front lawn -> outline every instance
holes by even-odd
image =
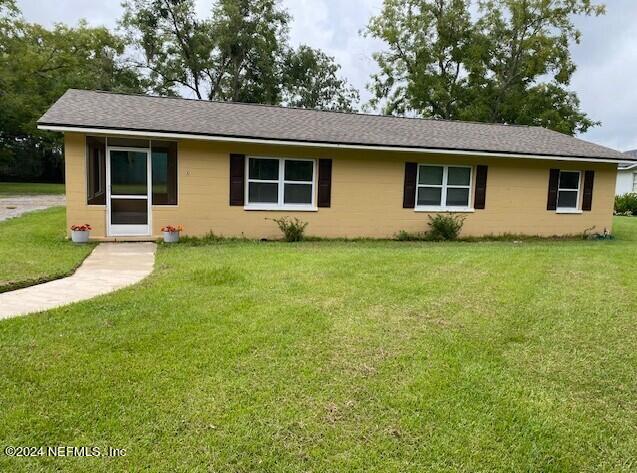
[[[617,218],[617,241],[449,243],[354,242],[269,243],[229,242],[200,246],[178,245],[159,249],[154,275],[137,286],[73,306],[0,322],[0,446],[95,446],[127,449],[121,458],[10,458],[0,453],[0,471],[396,471],[631,471],[637,463],[637,219]]]
[[[0,292],[14,289],[65,276],[72,273],[75,269],[91,251],[94,245],[75,245],[65,239],[65,209],[60,207],[39,211],[31,212],[15,218],[0,222]]]
[[[44,183],[20,183],[0,182],[0,196],[13,195],[28,195],[51,194],[64,194],[65,191],[64,184]]]

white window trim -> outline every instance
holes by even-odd
[[[245,184],[244,195],[245,201],[244,210],[283,211],[317,211],[316,201],[317,159],[288,157],[260,156],[246,156],[245,165]],[[277,160],[279,163],[279,179],[275,180],[250,179],[249,174],[249,165],[250,159],[264,159]],[[251,182],[262,183],[274,183],[278,184],[278,203],[249,203],[249,186]],[[285,180],[285,161],[308,161],[313,163],[312,181],[295,181]],[[285,184],[302,184],[311,185],[311,193],[312,199],[310,204],[284,204],[284,194]]]
[[[473,207],[473,197],[472,193],[474,174],[474,167],[465,165],[419,163],[417,168],[415,196],[415,206],[414,210],[418,212],[448,212],[471,213],[475,211]],[[433,167],[443,167],[443,174],[442,185],[431,185],[419,184],[419,177],[421,168],[426,166]],[[418,205],[418,190],[422,187],[432,187],[441,188],[441,205]],[[447,185],[448,167],[466,168],[470,170],[470,180],[468,186],[452,185]],[[447,188],[452,188],[469,189],[468,206],[446,206],[447,192]]]
[[[558,177],[557,201],[556,206],[556,213],[561,214],[579,214],[583,213],[581,206],[582,178],[582,171],[565,169],[564,170],[560,169],[560,173]],[[572,192],[576,191],[574,189],[560,188],[561,176],[562,172],[578,173],[578,184],[576,202],[576,207],[557,207],[557,203],[559,203],[559,195],[561,191]]]
[[[634,172],[632,175],[633,179],[633,183],[632,190],[633,193],[637,192],[637,172]]]

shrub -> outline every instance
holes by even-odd
[[[429,215],[429,223],[430,229],[428,233],[429,239],[437,241],[456,240],[459,235],[464,223],[465,217],[459,215],[445,214],[437,214],[434,216]]]
[[[309,222],[304,222],[297,218],[281,217],[283,218],[269,219],[276,223],[283,234],[285,241],[290,242],[295,242],[302,241],[304,237],[304,232]]]
[[[621,195],[615,197],[615,213],[619,215],[637,215],[637,193],[629,193]]]

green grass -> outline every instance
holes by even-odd
[[[137,286],[90,301],[36,315],[0,321],[0,445],[58,445],[126,448],[124,458],[9,458],[0,454],[0,471],[317,471],[539,471],[635,471],[637,458],[637,219],[617,218],[615,241],[555,241],[456,243],[340,242],[275,243],[225,242],[200,246],[184,244],[160,247],[154,274]]]
[[[0,222],[0,292],[36,284],[45,281],[62,277],[72,273],[75,269],[92,250],[93,245],[75,245],[65,239],[65,209],[60,207],[39,211],[31,212],[19,217]]]
[[[40,183],[20,183],[0,182],[0,197],[4,195],[28,195],[51,194],[64,194],[65,191],[64,184]]]

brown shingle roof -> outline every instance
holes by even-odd
[[[352,145],[402,147],[535,155],[626,160],[626,156],[615,150],[539,127],[421,119],[322,111],[250,104],[215,102],[200,100],[132,95],[69,89],[41,118],[37,124],[90,128],[129,130],[140,132],[163,132],[212,136]]]

